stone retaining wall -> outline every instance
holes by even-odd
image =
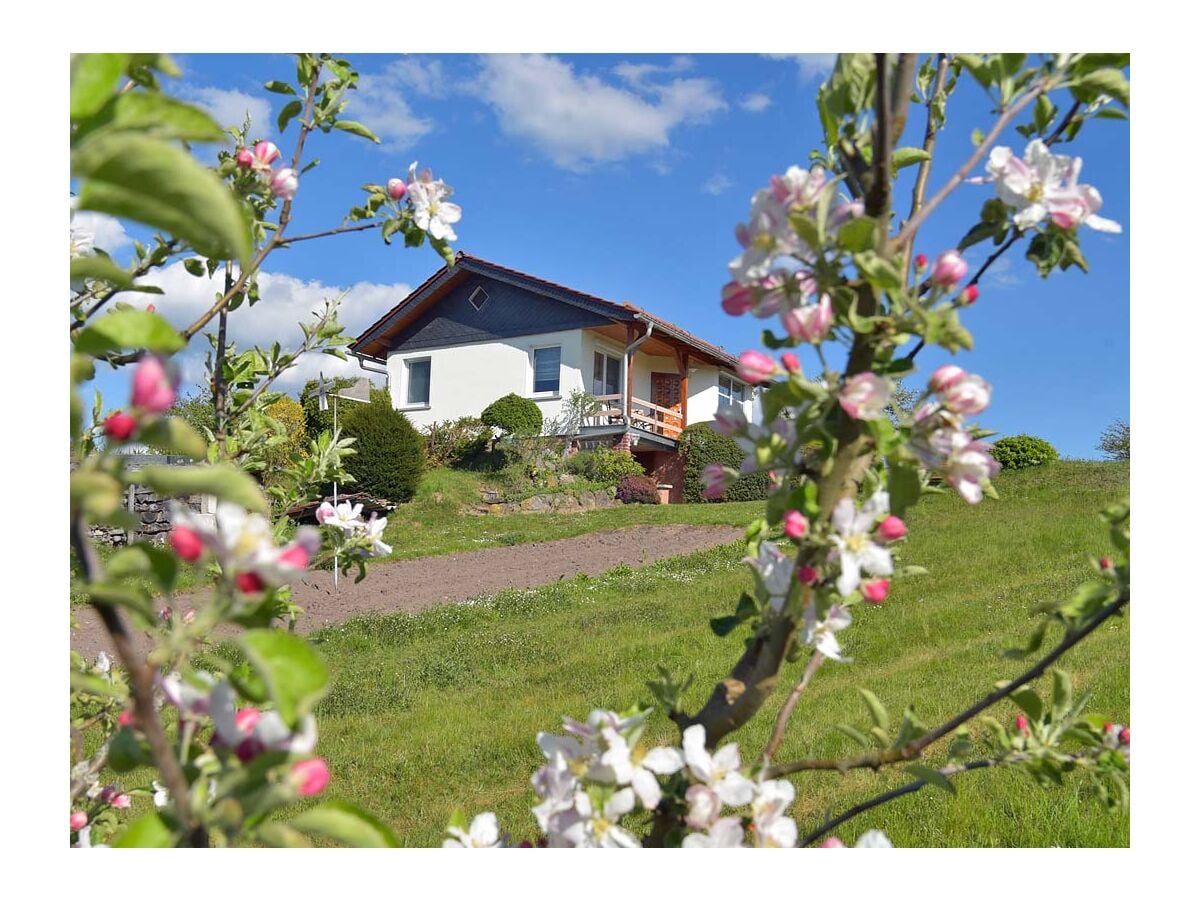
[[[614,507],[621,504],[616,499],[616,490],[614,486],[606,489],[571,491],[566,491],[533,496],[519,501],[505,501],[481,503],[474,511],[481,515],[523,512],[538,512],[557,511],[561,512],[582,511]]]

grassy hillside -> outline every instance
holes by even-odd
[[[563,713],[582,718],[594,706],[619,708],[649,696],[643,684],[660,662],[679,676],[696,675],[686,705],[694,709],[739,654],[744,631],[720,640],[708,630],[708,618],[728,612],[751,579],[734,546],[667,561],[638,571],[626,569],[415,615],[361,619],[320,633],[317,640],[333,672],[333,690],[320,709],[321,749],[335,772],[329,793],[361,804],[392,824],[406,845],[433,845],[455,807],[471,813],[493,809],[517,839],[535,837],[528,778],[542,760],[533,740],[537,730],[557,730]],[[853,664],[826,664],[803,699],[778,759],[854,752],[857,746],[832,728],[839,721],[862,727],[867,718],[855,688],[870,687],[896,713],[911,701],[927,724],[935,724],[1021,670],[1001,652],[1022,642],[1031,630],[1027,609],[1037,600],[1067,592],[1086,576],[1086,554],[1107,550],[1099,509],[1128,492],[1128,465],[1063,462],[1050,468],[1002,475],[997,484],[1003,499],[969,508],[954,496],[929,497],[912,515],[903,562],[927,566],[931,575],[899,584],[881,608],[855,607],[855,626],[842,635]],[[930,788],[861,817],[838,833],[848,842],[868,827],[884,828],[898,845],[1080,846],[1128,844],[1128,815],[1109,815],[1077,778],[1048,792],[1017,771],[987,771],[961,776],[957,800]],[[1129,693],[1128,620],[1109,623],[1061,661],[1081,689],[1095,690],[1091,711],[1128,723]],[[796,815],[803,833],[824,817],[906,779],[903,774],[858,772],[844,777],[824,774],[797,775]],[[391,526],[398,555],[417,555],[412,546],[435,546],[436,517],[406,526],[398,516]],[[781,695],[737,737],[746,760],[761,750]],[[463,540],[499,542],[508,522],[454,518]],[[724,516],[738,512],[732,505],[644,509],[662,515]],[[655,715],[650,739],[675,740],[672,724]],[[524,516],[530,523],[585,522],[590,516]],[[784,671],[785,682],[796,678],[800,663]],[[935,747],[928,759],[940,761],[945,748]],[[998,717],[1015,714],[1010,706],[996,709]]]

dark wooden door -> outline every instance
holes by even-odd
[[[662,408],[674,410],[679,415],[656,413],[656,418],[661,415],[663,421],[677,429],[682,427],[681,378],[678,374],[651,372],[651,403]]]

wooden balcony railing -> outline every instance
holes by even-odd
[[[682,432],[684,425],[680,411],[662,407],[633,396],[630,406],[628,418],[630,425],[677,441]],[[592,418],[595,424],[609,424],[626,421],[625,399],[622,394],[594,395],[599,407]]]

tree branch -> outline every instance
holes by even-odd
[[[772,766],[766,773],[765,778],[775,778],[801,771],[816,770],[834,770],[842,772],[858,768],[878,769],[882,766],[911,761],[919,757],[925,748],[950,733],[988,708],[1042,675],[1053,663],[1110,617],[1116,614],[1129,603],[1129,594],[1124,594],[1103,609],[1083,628],[1067,633],[1057,646],[1022,675],[991,692],[964,711],[922,736],[902,746],[846,759],[808,759]]]
[[[943,53],[938,55],[938,62],[935,80],[927,104],[927,117],[923,148],[928,157],[920,163],[913,190],[909,221],[920,210],[923,203],[928,181],[932,166],[932,158],[936,143],[938,129],[934,115],[934,103],[944,87],[949,67],[950,59],[948,54]],[[904,248],[902,271],[905,273],[905,282],[907,285],[912,261],[912,253],[914,242],[910,241]]]
[[[384,224],[383,219],[366,223],[348,226],[341,226],[326,230],[282,239],[277,242],[277,247],[285,247],[295,243],[330,236],[363,231],[377,228]]]
[[[819,651],[813,654],[801,678],[794,686],[777,717],[773,731],[768,743],[763,752],[761,765],[766,768],[783,739],[789,719],[800,698],[825,658]]]

